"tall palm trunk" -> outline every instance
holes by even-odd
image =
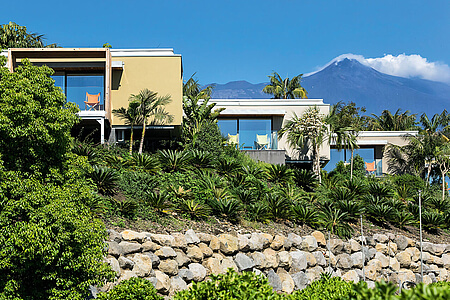
[[[134,132],[133,127],[131,124],[131,130],[130,139],[129,154],[132,155],[133,141],[133,130]]]
[[[446,199],[445,198],[445,185],[446,181],[445,180],[445,174],[446,173],[442,172],[442,200]]]
[[[351,175],[350,179],[352,180],[353,174],[353,163],[354,155],[354,151],[355,150],[351,149],[351,155],[350,170],[350,175]]]
[[[143,146],[145,135],[146,123],[146,119],[144,118],[143,122],[143,126],[141,139],[140,141],[139,152],[137,153],[142,154],[143,152]]]
[[[315,143],[314,148],[314,155],[313,172],[318,176],[319,182],[320,184],[321,182],[320,165],[319,144]]]

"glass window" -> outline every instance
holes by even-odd
[[[54,75],[50,77],[55,80],[55,85],[56,87],[60,87],[62,90],[64,94],[65,92],[65,76],[63,75]]]
[[[86,93],[93,95],[100,94],[99,100],[101,105],[103,104],[104,92],[104,75],[71,74],[67,74],[67,86],[66,90],[67,100],[75,103],[79,106],[81,110],[85,109],[85,105],[84,101],[86,100]]]
[[[223,137],[227,138],[228,134],[232,135],[236,135],[237,133],[237,119],[219,119],[218,121],[218,125]]]
[[[330,149],[330,160],[327,164],[323,169],[329,172],[335,169],[336,166],[339,161],[345,161],[345,151],[343,150],[339,151],[336,149]]]
[[[271,119],[239,119],[239,143],[242,149],[267,149],[270,147],[271,133]]]
[[[354,156],[358,155],[362,157],[364,161],[364,162],[371,163],[375,161],[374,156],[374,148],[360,148],[355,150],[354,151]],[[349,150],[347,150],[346,157],[346,161],[349,162],[350,162],[351,158],[351,151]]]

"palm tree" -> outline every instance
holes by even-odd
[[[129,152],[130,156],[132,154],[133,138],[134,126],[137,125],[142,122],[141,120],[141,116],[138,111],[139,106],[139,102],[130,102],[129,105],[128,110],[123,107],[119,108],[120,109],[115,109],[112,111],[114,115],[123,120],[124,120],[125,124],[131,126],[131,130],[130,141]]]
[[[145,132],[147,124],[149,117],[151,119],[149,124],[156,125],[161,125],[173,121],[173,115],[170,115],[164,108],[164,106],[172,102],[170,95],[162,96],[157,96],[158,93],[152,91],[148,89],[143,89],[136,95],[132,94],[129,99],[130,102],[134,102],[138,103],[138,107],[139,117],[141,118],[142,126],[143,126],[139,149],[139,153],[142,154],[143,150],[143,145],[145,136]]]
[[[270,79],[270,84],[264,87],[263,92],[269,94],[273,95],[273,99],[284,99],[307,98],[307,93],[305,89],[301,85],[301,81],[303,74],[293,77],[291,80],[287,77],[283,80],[278,73],[274,72],[273,74],[268,76]]]
[[[25,26],[21,26],[13,22],[9,22],[8,24],[4,24],[0,25],[0,49],[15,48],[42,48],[46,47],[48,48],[52,48],[56,47],[56,44],[44,45],[44,35],[40,34],[32,33],[27,32],[27,28]]]
[[[288,143],[292,148],[301,149],[306,146],[312,151],[313,165],[313,171],[321,183],[320,168],[320,162],[319,149],[323,142],[328,131],[328,129],[323,115],[321,115],[318,106],[309,107],[299,118],[294,112],[293,118],[287,121],[287,123],[280,129],[278,137],[280,140],[286,133]]]
[[[450,171],[450,143],[446,143],[436,149],[436,159],[437,165],[438,165],[441,172],[442,184],[442,199],[444,202],[445,196],[445,178],[446,174]]]
[[[393,116],[389,110],[384,110],[380,116],[373,114],[369,122],[369,130],[380,131],[401,131],[412,130],[417,129],[416,124],[417,124],[416,119],[416,114],[411,114],[408,110],[402,113],[401,114],[401,109],[398,109]]]

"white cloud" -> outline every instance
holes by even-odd
[[[351,53],[349,54],[344,54],[337,57],[321,68],[317,71],[306,75],[305,76],[313,74],[325,68],[331,64],[339,62],[346,58],[358,60],[358,61],[367,66],[371,67],[380,72],[391,75],[409,78],[414,77],[435,81],[447,83],[450,83],[450,67],[446,64],[439,62],[430,62],[425,58],[417,54],[409,55],[402,54],[395,56],[389,54],[379,58],[366,58],[361,55],[356,55]]]

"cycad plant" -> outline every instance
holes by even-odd
[[[165,193],[152,191],[147,193],[146,192],[146,196],[142,201],[145,205],[153,209],[155,212],[160,213],[164,212],[164,211],[170,209],[171,205],[169,201],[169,195]]]
[[[425,229],[431,232],[437,232],[439,228],[442,228],[445,223],[445,220],[443,215],[438,212],[434,210],[425,210],[422,215],[422,222]]]
[[[319,181],[317,175],[316,175],[312,172],[308,170],[302,169],[298,169],[294,171],[294,180],[297,185],[307,192],[313,192],[317,186]]]
[[[229,196],[229,194],[227,190],[215,188],[213,192],[214,197],[210,201],[209,203],[215,213],[221,217],[230,221],[234,222],[238,220],[240,213],[243,209],[242,205],[240,201]]]
[[[291,169],[285,165],[275,164],[271,164],[266,168],[266,172],[267,180],[271,182],[280,184],[285,185],[292,182],[294,177],[294,173],[292,169]]]
[[[213,165],[214,158],[211,154],[205,151],[195,149],[190,151],[190,155],[191,165],[196,168],[199,169],[206,169],[213,168],[214,164]]]
[[[401,211],[397,211],[395,218],[395,222],[401,230],[405,228],[405,226],[414,225],[416,222],[416,220],[413,214],[407,211],[403,210]]]
[[[292,204],[289,200],[285,198],[280,196],[279,194],[272,192],[267,194],[266,193],[265,200],[268,211],[272,219],[276,219],[276,220],[289,218]]]
[[[268,212],[267,204],[263,201],[262,201],[251,204],[247,208],[247,218],[251,221],[267,222],[268,219],[269,221],[270,216]]]
[[[236,173],[241,167],[240,163],[233,159],[223,157],[218,160],[216,167],[217,170],[220,174],[229,176]]]
[[[305,203],[300,202],[296,202],[291,208],[291,216],[294,221],[302,225],[307,225],[311,227],[316,227],[319,222],[319,215],[314,207],[310,206]]]
[[[182,199],[178,206],[178,211],[189,216],[193,219],[203,219],[207,218],[210,214],[211,210],[211,208],[205,204],[199,202],[194,199]]]
[[[90,164],[95,164],[99,161],[99,157],[98,153],[94,147],[93,146],[86,143],[78,142],[76,142],[72,149],[72,152],[80,156],[86,156]]]
[[[130,166],[131,165],[138,169],[142,170],[151,174],[156,174],[160,169],[160,165],[159,160],[155,157],[147,154],[143,154],[135,153],[129,158],[128,162]]]
[[[158,153],[160,162],[163,169],[168,172],[172,172],[181,171],[185,170],[188,166],[190,161],[190,156],[187,151],[169,150],[160,150]]]
[[[330,206],[322,206],[319,213],[321,223],[325,229],[329,231],[332,235],[335,234],[342,238],[346,238],[350,237],[353,231],[352,227],[348,223],[348,214]]]
[[[119,180],[119,177],[115,170],[102,166],[94,166],[92,172],[88,175],[93,181],[96,185],[99,192],[104,195],[110,195],[114,194],[117,181]]]
[[[354,222],[363,214],[365,210],[360,201],[348,200],[340,200],[336,202],[335,203],[335,207],[342,211],[342,212],[347,213],[348,219],[349,221]]]
[[[113,198],[109,198],[109,200],[113,210],[117,212],[121,215],[128,217],[132,217],[135,213],[137,208],[138,208],[138,205],[136,201],[132,199],[129,199],[121,200]]]

